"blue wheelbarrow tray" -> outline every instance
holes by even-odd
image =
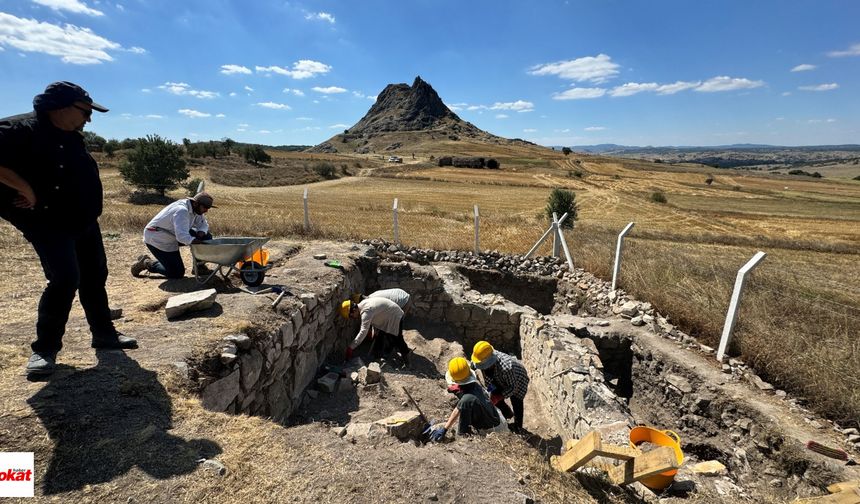
[[[201,284],[205,284],[216,274],[220,274],[226,281],[228,275],[236,269],[236,263],[253,255],[256,251],[261,250],[263,245],[268,242],[270,238],[260,237],[226,237],[203,241],[190,245],[193,261],[193,269],[196,280]],[[213,263],[218,266],[213,271],[203,278],[198,274],[197,267],[198,262]],[[264,265],[266,266],[243,269],[243,272],[264,274],[272,265]]]

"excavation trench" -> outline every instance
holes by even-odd
[[[421,430],[410,429],[395,434],[377,422],[414,410],[402,390],[407,388],[429,419],[443,420],[451,410],[453,397],[445,392],[444,375],[448,359],[470,353],[476,341],[489,340],[497,349],[519,356],[527,367],[531,380],[526,412],[526,430],[539,439],[547,457],[558,453],[562,440],[577,439],[596,429],[605,441],[627,446],[629,429],[639,423],[678,432],[686,459],[670,492],[681,497],[693,490],[713,497],[713,502],[812,494],[827,478],[826,467],[809,462],[777,433],[767,430],[760,415],[742,401],[726,396],[718,384],[709,383],[686,365],[682,355],[658,346],[626,322],[569,313],[581,306],[571,303],[556,279],[505,274],[446,263],[427,265],[382,260],[373,254],[354,254],[341,271],[324,271],[304,293],[292,296],[279,307],[276,328],[254,334],[251,343],[232,366],[223,366],[202,380],[203,402],[208,409],[269,417],[285,426],[326,421],[340,437],[371,438],[393,434],[401,441],[416,441]],[[349,294],[395,287],[406,289],[412,296],[412,308],[405,321],[405,339],[414,352],[408,367],[391,358],[378,360],[381,379],[367,380],[369,340],[358,350],[359,358],[344,364],[341,353],[357,329],[357,324],[337,317],[336,308]],[[718,460],[728,469],[722,476],[702,476],[689,470],[696,462]],[[324,381],[334,375],[334,384]]]

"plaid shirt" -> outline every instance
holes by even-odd
[[[485,378],[487,382],[495,387],[495,391],[506,398],[513,397],[520,399],[524,399],[528,389],[529,379],[527,372],[523,364],[519,360],[512,356],[499,351],[493,351],[498,360],[494,366],[494,372],[492,376],[488,376],[485,372]]]

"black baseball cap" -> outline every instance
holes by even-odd
[[[73,83],[66,81],[59,81],[48,85],[43,93],[36,96],[33,101],[33,106],[36,111],[42,111],[55,110],[70,106],[77,102],[83,102],[89,104],[93,110],[100,112],[108,112],[109,109],[93,101],[88,92],[81,87]]]

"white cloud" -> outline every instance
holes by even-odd
[[[334,94],[343,93],[347,91],[347,89],[341,87],[333,86],[327,87],[312,87],[311,89],[316,92],[324,94]]]
[[[609,91],[609,95],[615,97],[620,97],[629,96],[648,91],[656,91],[659,86],[657,83],[638,83],[630,82],[616,87]]]
[[[216,118],[225,118],[226,116],[225,114],[221,113],[215,115]]]
[[[588,99],[598,98],[603,96],[606,92],[606,90],[602,88],[573,88],[561,93],[554,93],[552,98],[556,100],[565,100]]]
[[[227,75],[238,74],[250,74],[253,72],[248,68],[241,65],[230,64],[226,64],[221,66],[220,73]]]
[[[247,86],[244,86],[244,90],[249,92],[249,93],[254,91],[254,89],[249,86],[245,85]]]
[[[602,131],[607,129],[606,127],[600,126],[592,126],[584,128],[585,131]]]
[[[340,123],[336,124],[329,126],[329,129],[344,129],[349,128],[349,125]]]
[[[498,114],[494,117],[497,119],[505,119],[509,118],[509,116],[505,114]]]
[[[520,112],[528,112],[533,111],[535,105],[531,102],[520,100],[513,102],[497,102],[493,105],[488,108],[491,110],[508,110]]]
[[[655,91],[659,94],[664,95],[671,95],[688,89],[692,89],[697,87],[701,85],[701,81],[690,82],[688,81],[676,81],[675,83],[669,84],[665,84],[658,86]]]
[[[283,91],[285,93],[292,94],[296,96],[302,97],[306,95],[305,94],[304,92],[298,89],[284,88]]]
[[[530,128],[523,129],[523,132],[528,133],[534,133],[538,131],[539,130],[531,128]]]
[[[783,96],[790,96],[792,93],[788,91],[786,91],[780,94]]]
[[[313,121],[314,119],[310,117],[296,117],[295,119],[299,121]]]
[[[469,104],[465,103],[461,103],[447,104],[448,103],[444,104],[451,110],[455,112],[461,111],[465,107]]]
[[[164,117],[164,116],[156,114],[149,114],[145,116],[145,118],[152,119],[163,119]]]
[[[335,24],[335,19],[333,15],[325,12],[319,12],[317,13],[309,13],[305,15],[305,20],[320,20],[328,22],[331,24]]]
[[[144,48],[136,46],[134,46],[126,50],[134,54],[146,54],[147,50]]]
[[[566,129],[555,129],[554,132],[559,133],[566,133],[570,132],[570,129],[568,128],[564,128]]]
[[[278,110],[291,110],[291,107],[289,105],[272,102],[260,102],[255,105],[265,108],[273,109]]]
[[[124,6],[118,3],[115,6],[118,11],[124,12],[125,10]]]
[[[859,56],[860,56],[860,43],[857,44],[854,44],[849,47],[849,49],[840,51],[833,51],[826,53],[831,57]]]
[[[121,45],[95,34],[90,29],[68,24],[61,26],[32,19],[23,19],[0,11],[0,46],[9,46],[21,51],[42,53],[60,57],[63,62],[73,64],[97,64],[107,61],[113,61],[113,57],[106,51],[111,50],[122,50]]]
[[[212,99],[220,95],[219,93],[210,91],[194,90],[189,84],[182,82],[177,83],[173,82],[167,82],[163,85],[158,86],[158,88],[175,95],[184,96],[192,96],[201,99]]]
[[[368,95],[366,98],[371,101],[375,102],[377,99],[377,95]]]
[[[717,76],[706,81],[699,86],[695,88],[695,91],[702,92],[716,92],[731,91],[741,89],[748,89],[760,87],[764,85],[764,81],[754,81],[744,78],[734,78],[726,76]]]
[[[241,123],[237,125],[239,126],[238,127],[244,128],[248,128],[250,125],[247,123]]]
[[[90,8],[78,0],[32,0],[34,3],[48,7],[55,11],[59,11],[63,10],[78,14],[83,14],[96,17],[103,16],[104,12]]]
[[[258,133],[263,134],[269,134],[272,132],[268,130],[263,129],[265,130],[259,130]]]
[[[806,91],[828,91],[837,89],[840,86],[836,83],[826,83],[828,84],[823,84],[811,86],[800,86],[798,89]]]
[[[535,75],[556,75],[561,78],[581,82],[586,81],[600,84],[617,76],[619,65],[612,62],[610,57],[604,54],[600,54],[595,57],[583,57],[577,59],[537,65],[531,68],[528,73]]]
[[[323,63],[311,60],[299,60],[293,64],[292,70],[277,66],[272,66],[266,67],[258,66],[254,67],[257,72],[268,73],[275,73],[291,77],[295,79],[303,79],[313,77],[319,74],[325,74],[331,71],[332,67]]]
[[[229,95],[231,97],[233,97],[237,96],[237,93],[235,92],[230,92]]]
[[[212,114],[201,112],[196,110],[190,109],[179,109],[177,113],[187,116],[191,118],[197,118],[210,117]]]
[[[146,93],[151,93],[151,89],[147,88],[143,88],[142,87],[141,92]]]
[[[810,71],[815,69],[817,65],[807,64],[801,64],[796,66],[791,69],[791,72],[795,72]]]

